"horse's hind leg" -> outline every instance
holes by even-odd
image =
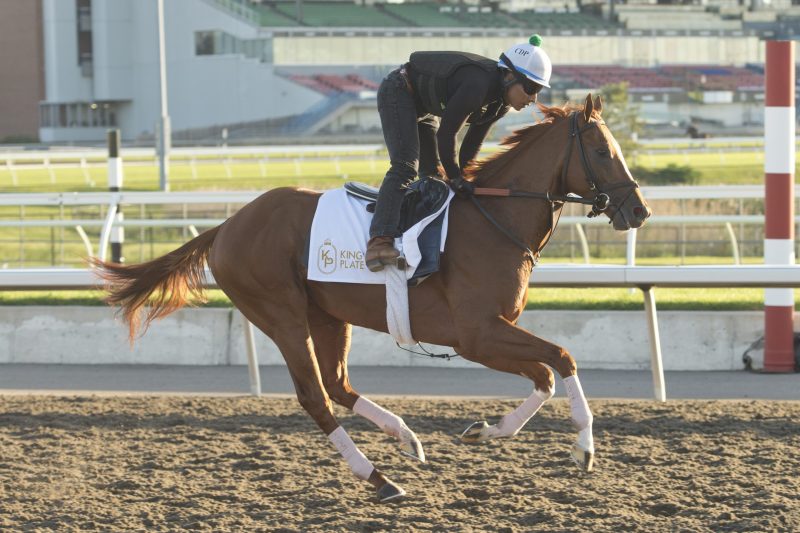
[[[524,426],[538,411],[545,402],[552,397],[554,390],[553,372],[543,364],[536,362],[524,362],[500,358],[492,358],[468,356],[466,358],[492,369],[529,378],[534,382],[534,389],[531,395],[513,411],[503,416],[497,424],[489,426],[485,421],[475,422],[462,433],[461,440],[470,443],[482,442],[495,438],[511,437],[517,434]]]
[[[405,493],[380,473],[356,446],[348,434],[339,424],[332,412],[330,400],[323,386],[313,347],[305,312],[305,295],[293,293],[292,289],[287,289],[289,295],[281,300],[284,305],[278,305],[251,295],[244,296],[236,291],[225,291],[246,317],[273,340],[283,355],[293,381],[299,402],[326,435],[346,461],[355,475],[360,479],[369,481],[376,489],[378,498],[382,503],[402,497]]]
[[[399,440],[401,453],[424,462],[425,456],[421,443],[415,434],[405,424],[403,419],[356,392],[350,384],[347,368],[347,358],[350,348],[351,326],[327,314],[312,303],[309,307],[309,325],[315,352],[323,384],[328,394],[332,400],[371,421],[386,433]]]

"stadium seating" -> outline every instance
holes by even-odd
[[[660,69],[664,74],[677,80],[683,86],[690,90],[724,90],[731,91],[749,89],[756,87],[764,88],[764,75],[756,70],[747,68],[711,65],[707,66],[664,66]]]
[[[515,20],[507,13],[500,11],[496,11],[487,6],[483,7],[473,6],[452,6],[452,11],[451,16],[460,22],[461,26],[468,27],[491,28],[519,27]]]
[[[404,3],[402,4],[385,4],[383,8],[386,12],[391,14],[400,19],[410,26],[443,27],[458,27],[463,25],[459,20],[453,17],[448,13],[440,11],[440,6],[435,4],[425,3]]]
[[[510,14],[518,23],[526,28],[535,30],[546,29],[558,31],[579,31],[584,29],[591,30],[611,30],[620,27],[601,18],[581,13],[544,13],[532,11],[523,11],[516,13]]]
[[[599,17],[587,14],[567,12],[545,12],[525,11],[512,13],[490,6],[461,5],[456,3],[406,2],[401,4],[378,2],[373,5],[359,5],[350,1],[334,2],[302,2],[302,21],[298,21],[297,4],[293,1],[277,1],[267,0],[261,4],[256,4],[263,26],[308,26],[400,28],[404,27],[483,28],[512,28],[537,30],[578,31],[585,29],[612,29],[620,27]]]
[[[280,12],[273,7],[265,4],[254,4],[253,7],[260,16],[260,25],[266,27],[287,27],[298,26],[297,20]]]
[[[750,90],[763,88],[764,84],[763,67],[748,68],[725,66],[663,66],[656,68],[628,68],[614,65],[602,66],[555,66],[554,77],[567,86],[587,88],[597,88],[611,83],[627,82],[632,89],[681,88],[687,90],[724,91]]]
[[[318,3],[310,2],[302,2],[302,25],[313,26],[364,27],[395,27],[399,21],[390,15],[375,7],[357,5],[351,2],[322,2]],[[297,21],[297,10],[295,2],[282,3],[274,3],[274,7],[279,13]]]
[[[627,68],[614,65],[607,66],[557,66],[554,70],[554,75],[577,87],[588,88],[597,88],[614,83],[627,82],[630,89],[643,89],[675,87],[679,86],[678,81],[662,74],[657,69],[641,68]]]
[[[326,74],[306,75],[295,75],[286,76],[296,83],[326,95],[330,96],[342,94],[350,94],[355,95],[365,91],[372,91],[377,90],[378,84],[357,74],[337,75]]]

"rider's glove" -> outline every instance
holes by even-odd
[[[475,187],[473,183],[460,176],[450,181],[450,185],[453,190],[458,194],[466,196],[473,195]]]

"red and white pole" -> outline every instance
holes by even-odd
[[[794,197],[795,141],[795,76],[794,43],[790,41],[766,41],[765,139],[765,235],[764,264],[785,265],[795,263],[794,240]],[[765,335],[764,372],[793,372],[795,365],[793,323],[794,305],[794,289],[765,289]]]

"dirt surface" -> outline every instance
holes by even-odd
[[[337,407],[336,414],[369,460],[408,492],[408,497],[398,504],[375,504],[372,487],[354,477],[328,441],[292,399],[235,397],[101,397],[0,396],[0,530],[165,530],[188,529],[258,531],[490,530],[495,531],[799,531],[800,519],[800,402],[734,401],[592,401],[597,452],[596,472],[582,475],[566,456],[574,437],[565,400],[550,401],[516,438],[477,445],[461,445],[456,436],[474,420],[494,420],[518,404],[517,400],[385,399],[378,402],[403,417],[424,444],[429,463],[421,464],[400,455],[393,441],[367,422]]]

